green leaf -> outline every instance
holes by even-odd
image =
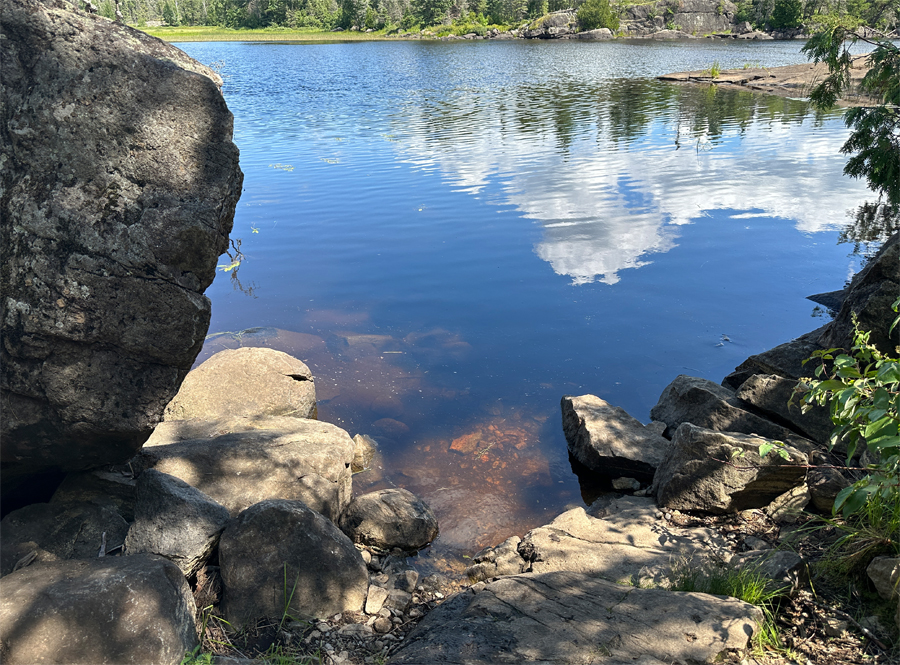
[[[884,363],[877,371],[877,379],[883,383],[900,383],[900,361],[893,361],[893,360]]]
[[[771,452],[774,447],[775,449],[775,444],[772,442],[767,442],[759,445],[759,456],[763,457],[767,456],[769,452]]]

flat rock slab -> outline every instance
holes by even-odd
[[[550,524],[531,530],[522,540],[510,539],[494,549],[478,554],[467,572],[475,581],[522,572],[547,572],[564,570],[584,573],[618,583],[667,586],[673,562],[691,560],[698,563],[714,553],[719,557],[727,556],[727,542],[713,530],[704,528],[684,529],[669,527],[665,521],[657,517],[657,510],[650,498],[624,497],[611,502],[600,513],[600,518],[589,515],[580,507],[561,514]]]
[[[309,507],[336,521],[350,500],[352,479],[350,466],[354,455],[354,443],[347,432],[333,425],[313,420],[285,417],[267,419],[236,419],[235,426],[259,426],[264,428],[227,433],[207,439],[189,439],[165,445],[145,446],[132,463],[138,472],[151,467],[185,481],[228,509],[232,516],[260,501],[267,499],[287,499],[304,501]],[[212,433],[218,424],[185,421],[190,432]],[[177,431],[177,421],[172,425]]]
[[[312,373],[303,362],[283,352],[266,348],[246,347],[226,350],[215,354],[188,374],[178,392],[165,409],[164,420],[219,420],[232,417],[289,416],[300,418],[316,418],[316,396]]]
[[[757,608],[738,600],[700,594],[621,586],[581,573],[562,571],[509,577],[464,591],[431,612],[408,637],[405,644],[389,662],[398,665],[474,665],[503,663],[584,664],[607,665],[659,661],[672,665],[712,662],[726,650],[745,649],[762,615]]]
[[[703,70],[673,73],[657,77],[663,81],[715,85],[734,86],[783,97],[800,98],[808,96],[813,87],[826,78],[828,74],[827,66],[822,63],[816,64],[811,63],[769,68],[755,68],[722,70],[715,78],[710,70]],[[858,92],[860,82],[868,70],[864,57],[857,57],[854,61],[851,70],[851,83],[850,90],[838,103],[842,106],[854,106],[867,104],[869,100]]]
[[[67,665],[147,665],[180,665],[185,654],[197,645],[194,602],[188,585],[178,567],[161,557],[138,555],[122,557],[110,557],[32,565],[4,578],[0,607],[0,654],[5,665],[33,665],[37,663]]]
[[[621,408],[613,406],[595,395],[584,395],[579,397],[563,396],[561,403],[563,428],[571,454],[590,470],[609,476],[633,476],[651,481],[654,472],[664,455],[669,442],[656,431],[647,428]]]

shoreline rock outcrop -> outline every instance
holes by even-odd
[[[2,337],[2,466],[4,494],[20,480],[38,472],[79,470],[127,460],[147,439],[201,349],[210,319],[210,301],[202,294],[214,278],[218,256],[225,250],[243,178],[232,138],[232,117],[220,92],[221,80],[214,72],[165,42],[99,16],[80,12],[61,0],[4,0],[0,23],[0,75],[3,103],[0,113],[0,238],[5,254],[0,276]]]

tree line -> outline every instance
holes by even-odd
[[[121,0],[121,9],[127,22],[141,26],[150,21],[161,21],[169,25],[209,25],[236,29],[270,27],[331,29],[411,29],[455,22],[471,24],[475,27],[488,25],[515,26],[553,11],[568,9],[579,10],[579,18],[591,18],[592,27],[609,27],[616,30],[618,18],[627,4],[643,4],[642,0],[611,2],[607,0]],[[789,29],[801,27],[817,15],[835,13],[855,18],[862,24],[878,28],[888,28],[897,24],[897,14],[893,0],[737,0],[736,22],[748,21],[756,28]],[[101,0],[100,13],[111,18],[115,15],[114,0]],[[666,0],[665,5],[675,12],[684,4],[679,0]]]

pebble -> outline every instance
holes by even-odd
[[[439,592],[435,592],[434,595],[434,597],[438,599],[443,599],[445,595]]]
[[[379,640],[378,640],[374,642],[374,646],[376,650],[380,650],[379,651],[383,649],[385,645],[384,645],[383,641]]]
[[[376,632],[381,634],[388,633],[392,629],[393,625],[390,620],[384,617],[377,617],[373,624],[373,627]]]
[[[332,617],[332,621],[337,622],[341,621],[342,617],[342,614],[338,613],[340,614],[337,614]]]
[[[325,633],[330,632],[331,628],[327,623],[321,622],[316,625],[316,629],[321,633]]]

